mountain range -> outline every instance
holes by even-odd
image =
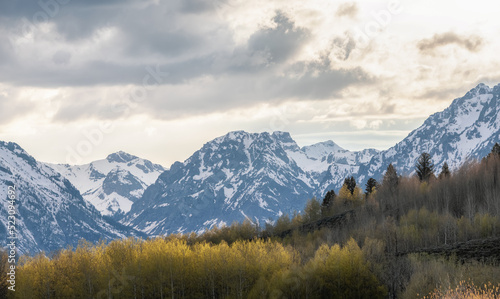
[[[430,153],[437,170],[446,162],[454,170],[468,160],[483,158],[500,139],[500,84],[492,88],[480,83],[463,97],[455,99],[448,108],[429,117],[423,124],[394,146],[384,151],[370,149],[354,152],[343,149],[331,140],[300,148],[287,132],[259,133],[231,132],[207,143],[184,162],[176,162],[169,169],[123,152],[115,153],[102,160],[79,166],[46,164],[36,161],[14,143],[2,143],[0,150],[0,186],[3,195],[8,184],[14,183],[19,186],[19,209],[25,223],[29,223],[24,238],[29,239],[24,248],[32,250],[40,249],[47,250],[65,244],[74,244],[76,238],[88,236],[83,232],[88,230],[95,233],[88,238],[93,241],[100,232],[106,239],[139,232],[151,235],[196,231],[200,232],[214,225],[228,224],[246,219],[259,224],[274,220],[281,215],[301,210],[309,198],[316,197],[321,198],[330,189],[339,190],[346,176],[353,175],[361,186],[370,177],[380,180],[390,162],[401,175],[413,175],[416,160],[422,152]],[[45,224],[60,228],[60,232],[54,235],[39,227]],[[72,230],[64,230],[62,223],[67,224]],[[45,217],[39,217],[35,210],[39,210]],[[38,218],[34,224],[31,217]],[[2,207],[2,216],[7,211]],[[35,240],[35,235],[43,240]]]
[[[110,240],[130,236],[143,236],[143,234],[104,217],[90,203],[83,199],[80,192],[62,175],[46,164],[37,161],[18,145],[14,143],[0,142],[0,194],[5,195],[0,206],[0,236],[1,244],[5,246],[9,232],[8,227],[14,224],[15,230],[12,231],[17,235],[16,248],[21,253],[29,253],[33,254],[42,251],[50,252],[66,247],[67,245],[76,246],[81,237],[93,243],[102,240]],[[17,189],[15,202],[16,212],[14,222],[8,223],[8,212],[7,191],[9,186],[13,186]]]
[[[492,88],[481,84],[456,100],[446,109],[429,117],[422,126],[412,132],[403,140],[387,150],[381,151],[370,149],[357,152],[346,151],[331,141],[300,148],[288,133],[281,132],[254,134],[241,131],[233,132],[209,142],[183,163],[175,163],[170,170],[164,172],[154,184],[146,190],[142,199],[135,203],[123,223],[150,234],[163,234],[179,232],[200,231],[212,225],[228,224],[246,219],[259,223],[275,219],[284,213],[290,214],[303,208],[307,200],[313,197],[322,198],[328,190],[339,190],[347,176],[353,175],[361,186],[371,177],[380,180],[391,162],[400,175],[414,175],[415,163],[422,152],[429,152],[438,172],[445,162],[454,170],[468,160],[481,158],[488,154],[495,143],[500,140],[500,84]]]
[[[146,188],[155,182],[159,175],[167,169],[162,166],[123,152],[118,152],[108,156],[106,159],[95,161],[86,165],[48,164],[52,168],[59,172],[71,182],[80,192],[85,200],[92,204],[101,214],[119,219],[123,215],[130,211],[132,204],[141,198]]]

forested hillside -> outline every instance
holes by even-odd
[[[484,249],[498,241],[500,234],[500,146],[496,145],[490,154],[481,161],[467,163],[452,174],[446,166],[434,170],[429,154],[422,154],[416,166],[416,177],[400,177],[390,164],[381,183],[370,179],[365,186],[358,186],[352,177],[347,177],[341,190],[330,191],[321,199],[312,199],[307,202],[303,213],[292,215],[284,215],[266,227],[258,227],[249,222],[235,223],[229,227],[215,228],[200,235],[174,235],[148,240],[128,239],[95,245],[82,241],[77,248],[33,257],[23,256],[19,262],[16,298],[424,298],[465,298],[466,293],[472,296],[466,298],[495,298],[500,295],[500,271],[498,255],[490,254]],[[470,247],[467,255],[461,256],[452,248],[460,248],[464,244],[483,244]]]

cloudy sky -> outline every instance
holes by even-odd
[[[447,107],[453,99],[461,96],[480,82],[494,85],[500,82],[500,21],[497,16],[500,5],[490,1],[414,0],[389,1],[277,0],[40,0],[0,1],[0,140],[17,142],[39,160],[60,163],[84,163],[103,158],[110,153],[122,150],[168,166],[176,160],[184,160],[207,141],[231,131],[288,131],[301,146],[331,139],[347,149],[388,148],[419,126],[427,116]]]

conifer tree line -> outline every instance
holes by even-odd
[[[322,199],[311,199],[307,201],[303,212],[282,216],[263,227],[247,221],[224,227],[214,227],[203,234],[175,235],[148,240],[127,239],[94,245],[83,241],[76,249],[66,249],[47,257],[43,254],[33,257],[21,257],[15,298],[415,298],[430,294],[438,288],[443,294],[469,278],[474,285],[498,285],[500,280],[499,260],[461,260],[457,257],[431,257],[413,252],[428,248],[438,248],[473,240],[500,237],[500,146],[496,144],[489,155],[480,161],[470,162],[453,172],[444,164],[437,174],[430,155],[423,153],[415,162],[415,175],[410,177],[400,176],[393,165],[389,164],[382,180],[369,179],[365,186],[360,186],[353,177],[347,177],[341,189],[328,191]],[[319,223],[347,211],[353,211],[354,216],[342,225],[319,227],[313,231],[304,232],[297,229],[309,223]],[[292,233],[283,236],[284,230]]]

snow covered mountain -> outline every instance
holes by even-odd
[[[74,166],[66,164],[47,164],[65,176],[81,193],[84,199],[91,203],[98,210],[104,215],[112,217],[118,221],[123,215],[129,211],[133,203],[142,197],[144,190],[149,186],[155,182],[159,175],[166,170],[162,166],[126,153],[121,151],[110,155],[105,159],[96,161],[89,164]]]
[[[500,141],[500,84],[492,88],[484,84],[480,84],[471,90],[463,97],[455,99],[451,105],[443,111],[434,114],[427,119],[422,126],[412,132],[402,141],[393,147],[374,156],[369,162],[362,165],[357,176],[360,181],[365,181],[370,177],[380,178],[390,163],[394,165],[399,173],[406,175],[414,174],[415,163],[422,152],[429,152],[436,167],[436,171],[440,171],[443,164],[447,162],[451,169],[456,169],[468,160],[480,159],[488,154],[495,143]]]
[[[239,131],[230,133],[206,144],[183,163],[178,162],[160,176],[156,183],[147,189],[142,199],[134,204],[124,223],[133,225],[149,234],[160,234],[198,230],[213,225],[230,224],[234,221],[241,221],[248,217],[253,221],[268,218],[274,218],[282,213],[288,213],[294,209],[300,209],[304,204],[303,194],[309,194],[314,188],[314,179],[290,158],[286,152],[299,149],[288,133],[273,133],[251,134]]]
[[[133,204],[130,213],[126,215],[124,222],[151,235],[179,232],[198,231],[213,225],[230,224],[234,221],[250,220],[261,224],[268,219],[275,219],[284,213],[290,214],[303,208],[307,200],[321,193],[320,187],[323,173],[327,173],[332,167],[348,171],[356,168],[361,162],[368,161],[376,151],[350,152],[329,141],[300,149],[289,133],[279,132],[254,134],[238,131],[218,138],[206,144],[183,163],[178,162],[160,176],[157,182],[146,190],[142,199]],[[344,174],[335,173],[336,180],[344,180]]]
[[[298,166],[314,178],[314,185],[316,189],[311,194],[314,196],[321,197],[328,191],[332,189],[338,190],[346,177],[358,173],[360,166],[370,161],[373,156],[380,152],[374,149],[367,149],[362,151],[354,152],[343,149],[332,141],[327,141],[304,147],[299,149],[293,140],[295,146],[287,151],[288,156],[297,163]]]
[[[105,159],[81,166],[50,165],[37,162],[15,144],[0,143],[0,194],[6,194],[7,185],[14,183],[19,186],[19,195],[21,199],[19,224],[23,232],[23,250],[38,248],[48,250],[66,244],[73,244],[78,236],[94,240],[102,235],[106,238],[124,236],[123,232],[103,219],[98,211],[114,217],[124,224],[151,235],[180,232],[201,231],[214,225],[229,224],[246,219],[262,224],[269,219],[274,220],[284,213],[290,214],[303,208],[307,200],[315,196],[321,198],[330,189],[338,191],[347,176],[353,175],[361,186],[370,177],[380,180],[389,163],[393,163],[398,173],[408,175],[414,173],[415,162],[422,152],[429,152],[438,170],[445,161],[454,170],[469,159],[481,158],[488,154],[495,143],[500,141],[500,85],[491,88],[481,83],[461,98],[455,99],[448,108],[429,117],[421,127],[412,132],[403,140],[388,150],[380,151],[371,149],[355,152],[343,149],[332,141],[328,141],[300,148],[287,132],[261,133],[232,132],[208,142],[183,163],[175,162],[168,171],[160,166],[122,152],[112,154]],[[6,204],[1,206],[3,226],[5,222]],[[5,227],[0,225],[0,236],[6,234]],[[82,199],[79,189],[87,201]]]
[[[16,245],[20,253],[35,253],[43,250],[47,252],[63,248],[69,245],[76,245],[81,238],[94,242],[104,239],[113,239],[138,234],[130,229],[104,219],[96,209],[84,200],[77,189],[66,179],[62,175],[43,163],[38,162],[18,145],[14,143],[0,142],[0,194],[2,194],[2,201],[0,205],[0,243],[2,247],[6,245],[9,225],[8,219],[9,205],[7,198],[9,186],[15,186],[17,190],[15,225],[17,236]]]
[[[124,223],[152,235],[176,232],[198,231],[213,225],[228,224],[246,219],[261,223],[267,219],[275,219],[283,213],[291,213],[295,210],[301,210],[308,199],[314,196],[321,197],[330,189],[339,190],[346,176],[353,175],[361,186],[370,176],[380,180],[389,163],[393,163],[400,174],[412,174],[419,155],[423,152],[430,153],[438,171],[442,164],[446,161],[453,170],[469,159],[484,157],[500,139],[500,84],[493,88],[480,84],[461,98],[454,100],[450,107],[429,117],[424,124],[395,146],[385,151],[368,150],[352,152],[343,149],[331,141],[324,142],[302,148],[298,146],[288,133],[281,132],[252,134],[240,131],[227,134],[206,144],[183,163],[177,162],[144,192],[143,198],[133,204],[131,210],[124,219]]]

